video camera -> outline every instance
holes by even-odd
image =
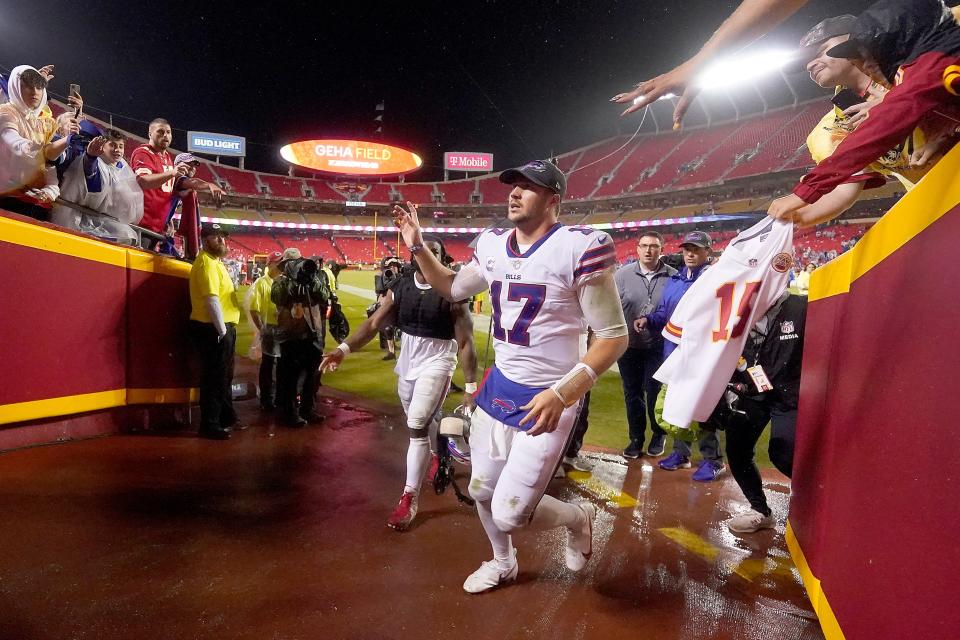
[[[282,274],[287,296],[291,304],[299,303],[310,306],[323,303],[325,299],[313,296],[309,293],[316,288],[319,277],[319,266],[316,261],[303,258],[289,260],[284,264]]]
[[[409,267],[402,262],[397,256],[386,256],[381,261],[381,275],[375,276],[375,292],[377,296],[385,295],[388,290],[401,278]]]
[[[303,258],[286,261],[283,274],[299,285],[308,286],[312,284],[319,271],[319,266],[316,261]]]

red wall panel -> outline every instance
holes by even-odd
[[[124,388],[126,359],[126,269],[108,264],[0,241],[0,272],[8,274],[0,320],[0,334],[3,338],[3,366],[0,372],[0,405]]]

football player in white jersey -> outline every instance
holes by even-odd
[[[407,469],[404,490],[397,505],[386,523],[393,529],[405,531],[417,515],[420,486],[429,466],[431,480],[439,461],[435,452],[431,458],[431,447],[435,450],[439,411],[446,397],[459,356],[467,393],[476,391],[476,356],[474,348],[472,320],[467,305],[460,301],[451,302],[442,298],[422,278],[419,267],[426,253],[440,260],[446,253],[441,240],[432,238],[425,241],[426,249],[413,259],[414,273],[403,273],[383,296],[379,308],[338,347],[324,356],[320,366],[322,371],[335,371],[350,353],[363,347],[386,326],[394,326],[402,331],[402,348],[395,369],[398,379],[398,393],[406,416],[410,439],[407,455]],[[474,398],[465,392],[464,404],[470,406]]]
[[[518,564],[510,533],[521,528],[547,529],[566,527],[568,534],[564,561],[572,571],[583,569],[592,552],[592,530],[596,509],[591,503],[566,503],[544,493],[567,445],[583,396],[627,348],[627,330],[614,279],[615,249],[608,234],[588,228],[565,227],[558,222],[560,203],[567,185],[563,173],[549,161],[534,161],[501,174],[500,181],[513,185],[508,202],[508,216],[516,229],[490,229],[481,235],[472,261],[455,274],[424,249],[416,206],[408,202],[409,211],[397,206],[393,212],[406,244],[418,257],[423,277],[445,298],[459,301],[489,288],[492,306],[495,364],[477,395],[470,435],[472,476],[469,489],[493,549],[493,559],[485,562],[464,582],[465,592],[479,593],[516,579]],[[596,341],[584,352],[587,325],[595,331]]]

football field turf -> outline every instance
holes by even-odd
[[[366,397],[380,399],[396,398],[396,378],[393,372],[394,361],[382,362],[384,352],[379,349],[379,341],[375,339],[361,350],[352,353],[337,372],[323,375],[323,385]],[[627,427],[620,376],[616,371],[610,371],[601,376],[591,394],[589,425],[584,444],[620,451],[627,443]],[[340,273],[338,297],[353,331],[366,317],[365,310],[372,301],[374,273],[370,271],[344,271]],[[486,358],[488,366],[493,363],[493,344],[488,344],[487,323],[490,316],[485,315],[475,318],[475,345],[478,356],[478,366],[482,367]],[[242,317],[238,329],[237,354],[247,356],[253,330],[246,317]],[[767,429],[757,444],[757,463],[762,468],[771,466],[767,452],[769,433]],[[444,406],[450,411],[460,402],[461,394],[452,393]],[[463,386],[462,372],[458,368],[453,381]],[[336,347],[333,338],[327,336],[326,350]],[[370,292],[367,296],[357,295],[357,289]],[[238,292],[242,301],[245,289]],[[667,453],[671,450],[668,442]]]

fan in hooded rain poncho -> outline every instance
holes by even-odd
[[[13,69],[7,83],[6,94],[8,101],[0,106],[0,208],[39,219],[46,219],[53,202],[59,195],[56,171],[52,165],[66,149],[70,135],[79,132],[77,120],[68,113],[56,121],[47,107],[47,78],[36,69],[27,65],[22,65]],[[82,108],[82,100],[71,98],[71,106]],[[57,132],[61,137],[55,139]]]
[[[108,128],[104,133],[89,121],[85,120],[80,123],[81,137],[76,137],[65,153],[66,158],[61,164],[60,200],[67,200],[111,217],[88,215],[62,204],[55,205],[51,214],[51,221],[62,226],[126,244],[137,244],[137,235],[130,226],[139,222],[143,215],[143,194],[136,180],[136,176],[124,158],[124,136],[118,131]]]

